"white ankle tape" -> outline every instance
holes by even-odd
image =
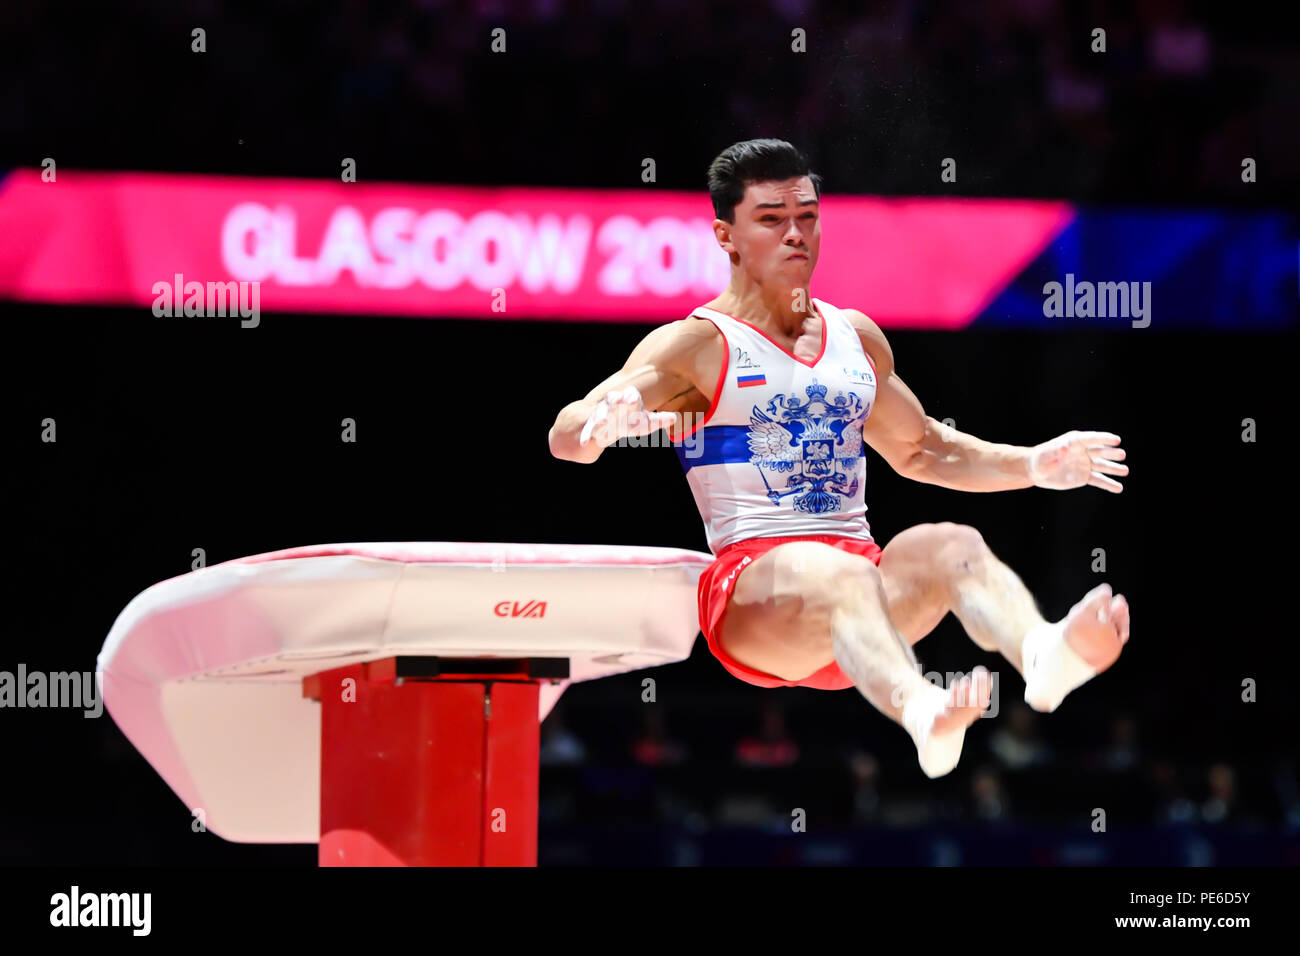
[[[964,739],[965,727],[942,734],[933,733],[934,720],[947,709],[948,692],[932,684],[928,684],[912,695],[903,708],[901,716],[903,728],[910,734],[917,746],[919,764],[928,777],[935,778],[949,773],[958,763]]]
[[[1045,623],[1034,627],[1026,637],[1022,646],[1026,686],[1024,700],[1032,707],[1041,712],[1052,712],[1058,707],[1066,695],[1098,673],[1067,644],[1064,635],[1065,621],[1054,623]]]

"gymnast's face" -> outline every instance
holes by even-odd
[[[818,259],[820,240],[820,219],[818,199],[810,177],[748,183],[742,202],[735,207],[734,224],[715,219],[715,230],[721,245],[731,256],[734,263],[760,285],[803,286],[809,281]]]

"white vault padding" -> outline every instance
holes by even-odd
[[[118,616],[99,655],[98,672],[105,706],[124,733],[191,810],[202,810],[205,826],[226,839],[243,842],[315,842],[319,840],[320,704],[302,696],[303,677],[340,666],[396,656],[569,658],[571,681],[583,681],[686,659],[698,632],[696,586],[713,556],[700,552],[652,547],[494,543],[407,542],[325,545],[273,552],[211,566],[153,585],[134,598]],[[542,683],[539,717],[544,718],[569,682]]]

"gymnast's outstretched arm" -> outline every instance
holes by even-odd
[[[860,311],[846,310],[858,331],[864,348],[875,362],[878,380],[876,401],[862,431],[864,440],[900,474],[914,480],[962,491],[985,492],[1041,487],[1061,490],[1090,485],[1119,494],[1123,487],[1108,475],[1126,476],[1128,469],[1118,435],[1099,431],[1072,431],[1035,446],[1019,446],[989,442],[960,431],[926,414],[918,398],[896,373],[892,352],[880,328]]]
[[[649,333],[635,348],[620,371],[606,378],[582,399],[563,407],[549,433],[549,447],[554,457],[582,463],[593,463],[605,448],[626,436],[650,434],[666,426],[680,425],[678,412],[695,404],[706,407],[712,395],[705,391],[716,379],[725,348],[721,334],[709,321],[689,319],[660,326]]]

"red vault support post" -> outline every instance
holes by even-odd
[[[567,660],[461,660],[434,658],[391,658],[329,670],[305,679],[303,694],[321,702],[321,830],[319,860],[321,866],[536,866],[537,841],[539,726],[539,678],[567,676]]]

